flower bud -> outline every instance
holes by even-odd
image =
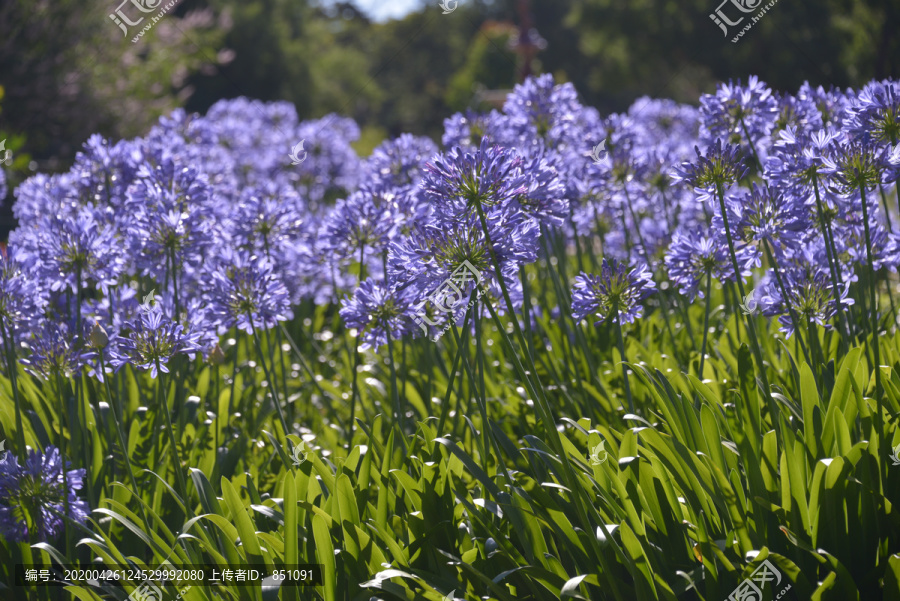
[[[99,323],[95,323],[89,335],[91,348],[103,349],[108,345],[109,341],[108,335],[104,328]]]

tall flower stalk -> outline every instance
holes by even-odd
[[[776,432],[780,432],[780,411],[772,395],[761,350],[759,344],[753,317],[748,314],[745,318],[747,330],[755,360],[757,364],[759,374],[763,384],[763,388],[768,400],[772,421]],[[743,275],[738,262],[733,239],[728,218],[723,186],[724,182],[717,182],[715,187],[721,213],[731,261],[740,298],[746,298],[743,282]],[[735,315],[741,314],[738,306],[733,306],[732,310]]]
[[[628,375],[627,360],[622,332],[622,323],[632,323],[643,314],[643,300],[657,290],[652,277],[644,264],[631,270],[626,264],[604,259],[601,268],[600,276],[583,273],[576,278],[572,294],[572,315],[578,322],[590,315],[596,317],[595,326],[608,319],[612,322],[615,328],[617,346],[621,356],[624,387],[630,414],[635,411]]]
[[[874,264],[866,194],[866,186],[864,182],[860,182],[859,189],[860,194],[866,246],[866,257],[868,268],[868,283],[870,303],[869,309],[870,315],[870,335],[871,345],[874,352],[876,388],[875,392],[877,407],[876,423],[878,424],[879,432],[883,432],[883,417],[880,352],[878,308],[878,301],[876,291],[876,273]]]
[[[734,277],[738,290],[739,298],[746,298],[743,282],[744,272],[738,260],[725,198],[725,188],[740,180],[747,173],[747,167],[736,146],[724,144],[718,139],[707,149],[705,155],[696,147],[697,161],[692,163],[683,163],[676,171],[676,177],[690,184],[707,196],[712,195],[717,202],[722,222],[722,228],[726,241]],[[753,317],[747,314],[745,321],[752,351],[768,402],[772,421],[780,444],[780,411],[773,397],[757,335]],[[737,300],[732,298],[732,311],[734,315],[741,314]]]

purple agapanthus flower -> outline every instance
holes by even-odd
[[[746,242],[764,242],[770,244],[773,251],[780,254],[784,248],[793,248],[800,244],[802,237],[809,229],[811,225],[807,218],[808,213],[802,200],[788,193],[783,193],[775,187],[753,185],[750,194],[741,194],[734,198],[730,206],[737,207],[739,219],[731,222],[738,233],[738,238]]]
[[[9,542],[49,542],[63,531],[66,518],[82,524],[86,522],[90,508],[86,502],[78,497],[77,493],[83,486],[86,469],[67,470],[65,474],[62,460],[58,449],[51,446],[43,453],[31,449],[24,465],[20,466],[16,457],[12,452],[6,452],[0,463],[0,533]],[[68,486],[68,500],[66,496],[66,482]],[[68,503],[68,515],[65,509]]]
[[[526,155],[531,153],[524,150],[525,144],[540,146],[540,141],[545,141],[554,146],[574,142],[582,132],[579,126],[584,119],[584,109],[578,100],[577,92],[571,83],[556,84],[554,78],[550,73],[535,77],[531,77],[516,86],[505,102],[503,109],[508,119],[508,138],[517,141]]]
[[[195,166],[184,167],[173,158],[164,155],[158,164],[145,163],[139,169],[136,181],[129,187],[123,213],[120,217],[137,270],[160,281],[170,280],[174,272],[178,280],[182,280],[186,267],[199,265],[214,242],[213,218],[215,214],[213,194],[206,177]]]
[[[76,182],[81,191],[80,195],[87,198],[96,205],[120,208],[124,202],[126,190],[136,176],[141,155],[136,143],[128,141],[110,142],[98,134],[94,134],[85,143],[82,150],[77,154],[71,173],[76,176]]]
[[[778,115],[778,103],[769,87],[755,76],[750,76],[745,87],[739,81],[735,83],[719,84],[715,95],[706,94],[701,97],[700,106],[701,121],[703,126],[701,139],[710,142],[716,139],[722,139],[728,143],[738,145],[755,145],[770,134]],[[763,150],[757,146],[756,151]]]
[[[365,169],[368,174],[368,184],[376,186],[401,187],[417,183],[422,178],[422,169],[427,161],[438,152],[437,146],[428,138],[404,134],[397,138],[384,142],[375,149],[372,154],[365,162]]]
[[[0,330],[0,341],[9,336],[14,342],[20,334],[24,334],[34,326],[42,313],[47,303],[46,294],[31,275],[25,273],[17,259],[13,248],[8,248],[6,254],[0,253],[0,322],[2,326]]]
[[[631,269],[626,264],[613,260],[608,261],[604,258],[600,275],[582,273],[576,278],[572,293],[572,317],[578,322],[593,314],[597,319],[594,323],[598,325],[608,318],[613,317],[620,323],[631,323],[641,316],[643,312],[642,301],[656,290],[651,274],[643,264]]]
[[[720,278],[731,270],[726,240],[720,236],[695,232],[676,231],[665,259],[668,275],[690,302],[699,294],[702,299],[705,295],[701,286],[708,276]]]
[[[235,244],[273,259],[280,258],[301,234],[305,214],[300,197],[294,190],[286,186],[265,185],[245,188],[237,205],[232,213],[233,221],[231,231]]]
[[[28,357],[21,360],[27,371],[40,378],[47,380],[54,381],[56,377],[69,378],[77,374],[95,358],[96,353],[84,347],[84,336],[74,335],[66,324],[48,321],[43,324],[41,329],[35,332],[27,342],[30,352]]]
[[[748,168],[743,154],[738,146],[729,144],[723,144],[720,138],[702,152],[696,147],[697,160],[693,162],[685,162],[674,169],[672,176],[675,182],[682,182],[694,188],[709,191],[715,191],[717,187],[725,189],[745,176]]]
[[[78,196],[78,189],[77,180],[70,172],[52,175],[38,174],[30,177],[20,184],[13,192],[16,200],[13,204],[13,213],[21,225],[35,223],[45,216],[52,215],[72,216],[81,208],[82,203]]]
[[[778,105],[778,115],[775,121],[771,134],[773,138],[778,133],[790,127],[804,136],[809,135],[823,127],[822,116],[813,100],[807,97],[787,94],[776,94]]]
[[[495,139],[502,126],[507,120],[505,116],[495,110],[487,114],[480,114],[468,109],[466,113],[458,113],[444,120],[445,131],[442,137],[442,143],[445,148],[463,147],[470,150],[480,147],[484,138]]]
[[[395,215],[394,193],[374,189],[364,188],[345,199],[339,200],[327,216],[321,231],[322,247],[338,259],[360,259],[360,254],[375,252],[379,254],[387,247],[394,235],[398,224]]]
[[[209,274],[212,286],[206,293],[211,313],[217,318],[221,331],[235,327],[249,334],[253,333],[255,329],[270,329],[280,322],[292,317],[288,292],[280,277],[274,273],[272,263],[269,259],[242,252],[227,252]]]
[[[878,145],[871,137],[866,136],[843,144],[839,144],[832,157],[823,158],[822,173],[833,176],[840,191],[846,194],[854,193],[862,187],[868,189],[883,183],[889,183],[895,180],[900,166],[900,145],[895,147]]]
[[[527,192],[527,179],[522,170],[522,161],[515,151],[492,145],[484,138],[479,149],[473,152],[457,147],[446,154],[439,155],[426,165],[424,178],[422,184],[426,197],[432,204],[437,213],[450,220],[464,219],[468,215],[477,214],[476,203],[480,204],[485,213],[505,208],[508,203],[519,195]]]
[[[500,266],[500,275],[509,288],[516,280],[519,267],[537,260],[537,238],[539,234],[537,223],[527,218],[521,211],[502,219],[491,220],[488,225],[490,245],[477,217],[473,216],[450,227],[439,221],[428,224],[416,230],[407,239],[392,245],[389,257],[388,275],[402,286],[411,285],[422,298],[432,295],[455,272],[468,262],[490,286],[500,286],[494,258]]]
[[[526,215],[540,223],[552,227],[562,227],[569,213],[569,205],[566,196],[566,189],[558,172],[541,153],[524,162],[523,171],[526,175],[526,190],[515,198],[519,206]]]
[[[305,121],[298,126],[294,134],[295,143],[305,140],[304,152],[306,157],[303,162],[295,166],[286,161],[286,169],[298,190],[310,204],[312,208],[318,207],[323,200],[345,196],[358,186],[360,173],[360,159],[350,144],[361,137],[359,127],[352,119],[331,114],[317,120]]]
[[[391,340],[398,340],[404,335],[412,332],[415,326],[414,317],[414,309],[418,299],[413,288],[400,289],[396,285],[377,282],[372,279],[367,279],[362,282],[351,298],[343,299],[340,314],[348,328],[356,328],[363,342],[361,349],[376,348],[388,343],[388,333]]]
[[[22,259],[46,285],[49,290],[77,292],[79,284],[82,290],[92,286],[102,290],[115,284],[125,265],[121,244],[113,227],[105,224],[92,207],[83,207],[72,216],[55,215],[43,218],[29,226],[21,227],[11,237],[11,243],[16,245],[22,253]]]
[[[192,358],[201,349],[198,335],[192,331],[186,331],[182,325],[174,323],[163,311],[158,303],[143,305],[137,317],[124,325],[122,332],[111,341],[109,352],[111,365],[117,370],[128,363],[139,369],[150,369],[151,377],[156,378],[159,372],[168,373],[167,362],[177,354],[185,354]]]
[[[883,82],[872,82],[866,85],[853,100],[848,108],[849,119],[845,124],[845,130],[855,138],[869,137],[879,145],[896,145],[900,140],[900,82],[887,81]]]
[[[819,245],[802,249],[783,267],[782,279],[788,299],[785,299],[780,288],[770,283],[761,302],[765,315],[777,316],[783,332],[789,337],[794,334],[794,322],[790,314],[791,309],[801,324],[811,323],[827,328],[831,327],[830,320],[836,315],[838,308],[835,302],[833,281],[822,256],[825,252],[824,246]],[[849,297],[849,282],[838,282],[838,299],[842,306],[854,305],[854,300]]]
[[[814,103],[820,114],[823,126],[840,128],[846,117],[846,110],[851,101],[851,94],[834,88],[826,91],[821,85],[814,88],[806,81],[798,90],[797,97],[803,99],[807,99]]]
[[[832,156],[841,138],[841,134],[830,128],[824,128],[808,135],[803,134],[791,126],[780,132],[766,163],[764,175],[767,181],[773,185],[783,189],[795,189],[812,193],[815,184],[824,189],[824,184],[818,182],[824,177],[819,171],[823,163],[823,158]]]

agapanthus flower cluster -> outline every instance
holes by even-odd
[[[900,266],[900,221],[884,209],[900,172],[897,82],[872,82],[861,90],[827,90],[804,84],[793,94],[773,91],[758,78],[723,84],[693,107],[663,99],[639,98],[626,112],[604,116],[582,104],[574,87],[545,74],[517,85],[500,110],[450,115],[440,143],[408,134],[384,141],[366,158],[353,149],[361,130],[352,120],[334,115],[302,122],[291,104],[241,98],[217,102],[204,116],[174,110],[142,137],[122,142],[91,136],[68,173],[32,176],[13,191],[18,222],[0,278],[0,318],[17,343],[16,352],[37,373],[99,373],[85,341],[87,323],[102,323],[111,341],[105,352],[111,365],[160,370],[174,354],[208,353],[223,335],[277,327],[302,302],[341,305],[345,324],[360,331],[363,343],[374,347],[401,337],[427,334],[416,320],[423,310],[433,324],[458,318],[466,302],[431,315],[432,296],[464,267],[475,273],[483,296],[499,312],[524,313],[523,273],[558,247],[574,255],[577,248],[605,261],[599,275],[570,280],[579,315],[608,316],[614,300],[624,323],[639,316],[648,291],[674,288],[689,297],[704,296],[708,280],[733,281],[760,269],[780,268],[788,295],[801,290],[792,266],[811,264],[844,288],[866,264],[866,224],[876,268]],[[148,309],[140,300],[151,288],[160,291],[157,305]],[[786,303],[768,307],[781,318]],[[463,286],[466,297],[474,291],[472,278]]]
[[[67,324],[47,320],[42,325],[40,330],[36,331],[28,342],[30,355],[21,360],[27,371],[40,378],[55,382],[58,377],[67,379],[80,374],[82,370],[96,356],[93,351],[85,347],[83,342],[84,338],[72,332]]]
[[[715,94],[708,94],[701,97],[700,108],[703,131],[701,138],[708,144],[719,138],[730,144],[750,147],[757,152],[761,151],[759,142],[764,142],[771,132],[778,116],[779,104],[771,89],[756,77],[751,75],[745,87],[740,81],[736,83],[730,82],[719,87]]]
[[[632,268],[625,264],[615,261],[603,260],[600,275],[583,273],[576,278],[572,294],[572,317],[577,321],[593,316],[597,325],[609,318],[620,324],[631,323],[642,315],[644,307],[642,301],[656,290],[650,274],[644,264]]]
[[[234,338],[239,350],[258,342],[274,354],[285,347],[270,331],[293,319],[298,305],[321,307],[318,316],[339,316],[345,330],[355,330],[361,350],[383,353],[383,345],[439,336],[468,314],[471,326],[500,315],[544,346],[543,323],[570,314],[578,322],[624,326],[653,315],[677,340],[682,300],[710,299],[721,291],[733,310],[752,299],[786,336],[819,342],[811,327],[836,328],[865,338],[866,330],[845,320],[862,287],[900,270],[900,218],[896,183],[900,175],[900,83],[872,82],[860,90],[830,90],[805,84],[794,93],[775,92],[757,78],[721,85],[692,107],[664,99],[640,98],[622,113],[603,115],[582,103],[574,87],[545,74],[517,85],[499,111],[468,111],[447,117],[440,141],[406,134],[384,141],[367,157],[356,152],[360,129],[353,120],[335,115],[302,122],[292,104],[237,98],[218,102],[203,116],[176,109],[140,138],[118,141],[92,135],[66,173],[34,174],[13,191],[16,227],[0,260],[0,337],[5,355],[25,369],[28,386],[51,386],[56,393],[84,377],[128,382],[184,371],[191,362],[221,363]],[[23,465],[9,452],[0,462],[0,533],[10,542],[50,540],[63,531],[64,518],[84,523],[89,507],[78,498],[85,472],[65,465],[58,450],[31,451]],[[881,295],[863,305],[876,325],[889,319]],[[79,385],[79,391],[103,391],[105,386]],[[0,197],[5,195],[6,177],[0,168]],[[551,278],[535,286],[535,276]]]
[[[209,311],[214,322],[219,324],[220,330],[226,331],[234,327],[252,335],[256,329],[268,329],[289,318],[291,314],[288,292],[280,278],[274,273],[272,260],[238,251],[227,251],[209,274],[212,285],[206,296]]]
[[[0,460],[0,533],[9,542],[49,542],[70,526],[65,524],[66,519],[82,524],[86,522],[90,509],[87,503],[78,497],[78,491],[84,486],[85,468],[68,470],[69,464],[62,459],[58,449],[51,446],[43,452],[30,450],[24,464],[20,465],[16,456],[11,452],[5,452]]]
[[[362,350],[382,346],[390,340],[398,340],[413,331],[417,296],[415,288],[400,289],[394,284],[378,282],[368,279],[361,283],[351,298],[344,301],[340,314],[348,328],[359,330],[363,342],[361,346]]]
[[[149,370],[152,377],[156,378],[159,372],[169,373],[168,362],[177,355],[184,354],[191,357],[201,350],[198,334],[189,330],[185,331],[184,326],[175,322],[165,314],[160,304],[156,303],[143,306],[136,318],[125,324],[121,332],[112,342],[110,353],[110,363],[116,370],[125,365],[133,365],[136,369]]]

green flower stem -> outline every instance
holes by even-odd
[[[281,327],[276,332],[276,342],[278,347],[279,357],[279,362],[281,369],[281,381],[283,394],[285,399],[289,398],[286,375],[286,367],[284,357],[285,352],[282,347],[282,332],[285,328]],[[268,239],[268,235],[264,233],[263,238],[265,252],[268,259],[272,260]],[[275,366],[274,356],[270,359],[274,370]],[[268,330],[266,331],[267,343],[269,339]],[[293,411],[291,411],[292,422],[293,420]],[[272,350],[270,346],[270,351]]]
[[[889,232],[893,230],[892,225],[888,203],[884,189],[883,184],[879,184],[879,189],[882,202],[884,210],[885,218]]]
[[[523,288],[523,303],[524,307],[523,314],[528,344],[527,349],[531,362],[533,362],[535,354],[533,340],[534,337],[531,326],[531,305],[530,286],[524,265],[520,265],[519,273]]]
[[[57,400],[61,412],[60,417],[58,446],[61,462],[63,466],[62,473],[63,474],[65,515],[69,515],[69,501],[70,487],[67,474],[65,467],[66,447],[66,442],[64,422],[65,410],[62,389],[62,378],[57,371],[55,375],[56,384],[55,389]],[[65,545],[67,556],[71,557],[74,551],[70,534],[70,529],[65,528]]]
[[[482,428],[484,443],[486,450],[489,444],[496,458],[498,470],[502,469],[504,477],[508,485],[512,486],[514,482],[502,457],[500,447],[492,431],[487,409],[487,401],[485,379],[485,361],[481,331],[481,313],[476,293],[477,287],[473,292],[472,297],[475,328],[476,354],[476,361],[479,378],[480,393],[476,395],[482,418]],[[487,460],[490,455],[485,455],[484,466],[487,470]],[[533,557],[529,557],[529,561],[533,561]]]
[[[847,334],[847,340],[840,336],[842,353],[846,353],[846,348],[852,338],[852,334],[849,323],[840,299],[840,295],[836,249],[830,235],[829,224],[825,217],[824,208],[821,198],[818,183],[818,176],[813,178],[818,220],[825,243],[826,254],[831,277],[834,300],[841,330]]]
[[[280,331],[284,336],[290,346],[294,351],[302,367],[309,377],[311,381],[323,398],[326,398],[327,396],[316,379],[314,374],[298,346],[285,327],[283,323],[279,324]]]
[[[76,310],[75,314],[76,320],[76,328],[75,335],[80,338],[83,336],[82,325],[81,307],[82,301],[82,272],[80,262],[76,266]]]
[[[757,365],[770,412],[773,425],[780,446],[782,443],[780,429],[780,411],[772,394],[767,375],[752,316],[747,315],[745,320],[753,354]],[[745,298],[742,277],[736,254],[728,220],[727,209],[725,205],[724,192],[721,184],[715,184],[728,246],[740,298]],[[732,310],[736,315],[740,313],[736,300],[732,299]]]
[[[618,301],[613,302],[612,312],[610,316],[615,323],[615,327],[617,340],[617,344],[622,363],[622,371],[625,390],[629,408],[629,413],[635,413],[635,409],[628,376],[628,370],[621,324],[621,316],[618,307]]]
[[[653,266],[654,264],[651,258],[649,251],[639,227],[639,222],[633,208],[631,199],[627,189],[627,184],[624,188],[628,208],[637,234],[639,244],[644,256],[647,266],[651,268],[655,280],[657,273]],[[661,309],[664,319],[667,331],[671,340],[673,352],[677,353],[678,347],[670,321],[669,310],[668,304],[665,297],[665,291],[660,287],[657,297],[660,299]],[[628,231],[627,224],[624,220],[623,215],[623,228]]]
[[[212,404],[208,399],[207,403],[212,406],[215,410],[216,419],[213,425],[215,438],[215,453],[218,454],[219,444],[219,420],[221,419],[219,405],[220,370],[219,365],[215,365],[213,369],[215,375],[213,375],[215,384],[213,394],[213,400]]]
[[[755,160],[758,170],[762,168],[762,163],[760,159],[752,139],[749,134],[748,130],[743,117],[740,117],[740,122],[742,130]]]
[[[776,277],[776,282],[788,311],[800,346],[804,355],[807,364],[812,364],[807,348],[803,341],[798,318],[794,309],[791,305],[789,297],[780,272],[780,268],[768,240],[764,240],[763,242],[768,260]]]
[[[695,347],[695,339],[690,317],[689,312],[689,306],[686,297],[680,294],[676,294],[676,306],[681,310],[681,314],[684,321],[684,325],[692,348]]]
[[[181,467],[181,460],[178,452],[176,440],[174,434],[174,430],[169,413],[167,398],[168,396],[168,388],[158,359],[156,359],[156,365],[158,381],[159,399],[159,409],[165,417],[166,427],[171,448],[173,465],[179,490],[178,491],[182,497],[187,518],[190,519],[194,517],[190,501],[188,495],[187,487]]]
[[[869,308],[870,318],[870,343],[874,353],[874,364],[876,382],[875,395],[877,407],[876,423],[878,428],[878,436],[880,442],[883,432],[883,409],[881,376],[880,347],[878,333],[878,306],[876,292],[876,282],[869,223],[867,202],[865,190],[865,186],[861,184],[860,189],[866,247],[866,254],[869,271],[869,286],[870,304]]]
[[[180,309],[177,276],[177,266],[174,248],[169,249],[171,257],[173,290],[175,314],[175,319],[178,320],[180,315]]]
[[[509,347],[514,364],[521,379],[538,408],[541,421],[551,446],[560,457],[562,461],[564,478],[570,489],[575,491],[575,507],[579,520],[586,532],[594,532],[594,528],[587,516],[586,507],[593,507],[590,499],[583,499],[583,489],[578,483],[567,452],[563,446],[554,422],[551,409],[542,387],[534,385],[532,379],[536,371],[534,363],[529,361],[529,372],[522,366],[517,353],[507,335],[504,327],[491,303],[485,303],[491,313],[499,332]],[[500,286],[515,331],[524,350],[526,347],[524,337],[513,307],[506,285],[501,274],[500,265],[495,253],[480,200],[474,202],[492,261],[497,273]],[[602,571],[606,574],[612,574],[596,536],[587,536],[600,561]],[[608,580],[615,598],[623,598],[615,578],[611,576]],[[618,544],[614,543],[615,553],[626,566],[631,564]],[[597,517],[599,527],[609,541],[613,540],[601,518]]]
[[[493,247],[493,243],[488,229],[485,215],[479,199],[473,203],[476,209],[485,238],[490,257],[494,266],[497,278],[512,324],[523,349],[527,349],[527,343],[519,323],[505,282],[502,276],[502,272],[500,264]],[[529,366],[532,370],[531,373],[534,374],[534,363],[529,358]]]
[[[882,184],[879,184],[879,190],[883,205],[885,217],[889,231],[892,231],[892,227],[890,215],[890,211],[888,207],[888,201]],[[891,306],[891,317],[892,321],[896,321],[897,309],[894,298],[894,290],[891,284],[889,274],[886,278],[888,292],[888,296]]]
[[[476,348],[475,369],[469,368],[472,395],[475,399],[482,420],[481,435],[481,453],[483,469],[491,476],[489,462],[493,445],[493,438],[490,432],[489,420],[486,407],[483,353],[483,348],[481,342],[481,320],[480,311],[476,300],[477,288],[472,291],[473,313],[475,332],[474,340]],[[499,465],[500,459],[499,452],[496,456]]]
[[[583,256],[583,252],[581,246],[580,237],[578,234],[577,228],[574,221],[574,209],[570,203],[569,220],[569,225],[572,230],[572,235],[576,250],[576,256],[579,273],[584,271]]]
[[[712,280],[711,269],[707,269],[706,279],[705,306],[705,312],[703,332],[699,370],[699,378],[702,383],[704,377],[704,368],[709,326],[709,320],[711,308],[711,282]]]
[[[391,381],[391,389],[392,399],[397,412],[397,422],[399,427],[400,439],[404,446],[404,451],[407,448],[404,428],[406,417],[405,407],[401,400],[397,383],[397,374],[393,351],[393,343],[390,330],[390,324],[385,324],[385,330],[388,350]],[[387,255],[387,250],[385,249],[382,254],[383,273],[388,274]],[[403,345],[402,357],[405,366],[405,344]],[[405,385],[403,389],[405,396]]]
[[[112,412],[119,444],[126,463],[128,475],[132,486],[133,493],[139,500],[141,497],[141,493],[135,479],[126,441],[116,407],[113,402],[108,381],[105,371],[104,349],[98,349],[100,368],[104,378],[105,389],[108,402]],[[140,509],[146,532],[152,531],[152,527],[147,517],[143,503],[139,502]]]
[[[350,412],[349,443],[352,447],[352,442],[355,430],[355,411],[357,398],[359,394],[358,381],[358,368],[360,360],[360,356],[358,346],[358,342],[353,340],[353,357],[352,386]],[[360,244],[359,272],[357,286],[363,281],[365,275],[364,264],[364,251],[365,245]]]
[[[578,520],[585,532],[602,532],[606,540],[610,541],[615,554],[624,565],[633,567],[633,563],[625,554],[621,547],[611,535],[602,517],[594,510],[594,524],[588,519],[587,508],[593,508],[592,499],[588,498],[572,467],[568,452],[564,448],[554,424],[550,407],[541,387],[534,387],[497,313],[491,303],[484,303],[489,310],[500,335],[509,350],[514,367],[535,403],[539,417],[551,447],[560,458],[562,466],[562,474],[565,485],[573,492],[573,504]],[[600,546],[597,536],[586,537],[599,561],[602,573],[610,575],[607,580],[615,600],[624,598],[617,579],[614,575],[605,552]]]
[[[471,316],[472,308],[468,306],[462,326],[462,336],[457,331],[456,325],[450,330],[454,332],[457,345],[457,349],[451,369],[449,373],[447,386],[445,396],[443,400],[437,431],[439,434],[443,432],[444,427],[449,410],[449,402],[452,395],[453,387],[455,378],[468,341],[470,329],[468,325]]]
[[[281,398],[289,399],[289,396],[286,386],[286,382],[283,377],[283,362],[281,362],[282,372],[282,378],[279,380],[276,373],[278,365],[275,359],[275,346],[272,341],[273,337],[269,329],[264,329],[263,332],[265,339],[266,346],[269,352],[269,365],[271,369],[273,377],[276,380],[270,383],[274,388],[284,382],[285,385],[281,387]]]
[[[545,244],[545,253],[548,258],[547,270],[549,274],[559,301],[560,310],[567,318],[560,321],[575,339],[581,350],[586,361],[589,372],[588,377],[606,399],[610,398],[594,366],[592,355],[588,352],[588,348],[583,332],[575,321],[571,313],[571,301],[569,290],[563,286],[557,273],[549,263],[550,253],[549,247]],[[574,372],[579,383],[579,387],[583,392],[585,399],[589,399],[589,395],[581,385],[582,376],[576,364],[574,352],[569,343],[569,339],[566,335],[562,340],[568,353],[571,357]],[[548,306],[546,298],[542,306]],[[571,327],[568,325],[571,320]]]
[[[235,354],[232,366],[232,374],[230,386],[230,392],[228,404],[228,414],[225,419],[230,420],[230,416],[233,414],[236,379],[239,361],[239,344],[236,340],[234,347]]]
[[[408,450],[408,446],[406,442],[406,434],[404,430],[405,416],[405,411],[398,391],[396,369],[393,354],[393,343],[389,327],[385,329],[387,339],[388,355],[390,371],[392,401],[395,408],[396,416],[395,423],[400,434],[399,438],[404,450],[404,454]]]
[[[814,357],[818,364],[823,367],[826,362],[824,356],[818,337],[818,331],[815,322],[807,319],[807,330],[809,343]]]
[[[268,383],[279,420],[282,427],[285,440],[289,431],[283,412],[277,391],[277,382],[273,379],[269,368],[266,362],[264,353],[261,347],[261,342],[253,321],[252,314],[248,311],[247,315],[251,328],[252,335],[263,369],[265,377]]]

